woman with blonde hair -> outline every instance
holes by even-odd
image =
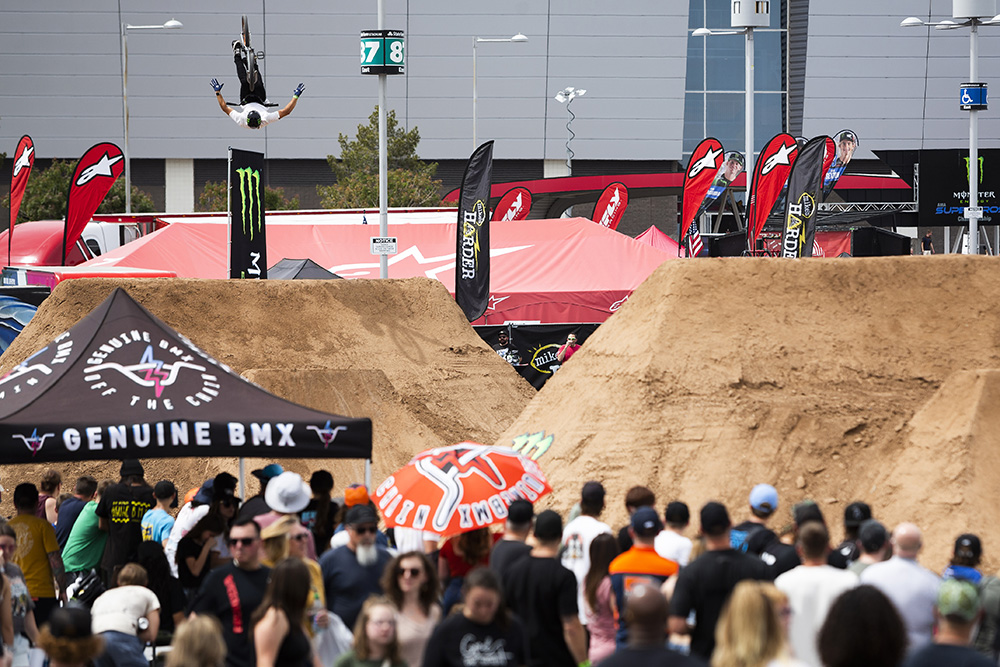
[[[371,596],[364,603],[358,617],[354,632],[354,649],[339,657],[334,667],[367,667],[371,665],[380,665],[380,667],[407,667],[407,663],[402,660],[396,629],[397,612],[391,601],[385,596]]]
[[[807,667],[804,663],[791,658],[786,631],[781,618],[788,614],[787,598],[780,608],[774,603],[781,599],[781,594],[769,583],[750,580],[745,580],[738,583],[725,607],[716,627],[716,646],[711,659],[711,667]]]
[[[227,650],[222,635],[222,626],[215,617],[207,615],[196,615],[179,626],[173,637],[170,653],[167,654],[166,667],[224,667]]]
[[[281,518],[262,530],[262,534],[264,556],[261,562],[270,568],[289,557],[301,560],[309,568],[311,582],[307,613],[317,627],[323,628],[328,625],[323,577],[319,564],[307,556],[307,542],[310,532],[294,516],[289,515]]]

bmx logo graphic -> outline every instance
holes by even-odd
[[[241,199],[241,217],[243,232],[251,242],[255,235],[260,233],[263,225],[263,213],[260,177],[260,171],[247,167],[234,170],[238,174]]]
[[[33,458],[42,448],[47,437],[55,437],[55,433],[46,433],[39,436],[37,432],[38,428],[34,428],[29,437],[21,434],[13,434],[13,437],[21,439],[32,453]]]
[[[445,530],[452,515],[461,503],[463,495],[463,486],[460,480],[474,474],[481,476],[487,483],[499,492],[508,487],[505,478],[491,458],[492,454],[489,447],[481,445],[476,447],[448,448],[437,453],[417,460],[415,466],[418,472],[429,479],[443,490],[443,494],[431,521],[431,530],[439,533]]]
[[[347,430],[347,426],[338,426],[331,429],[331,423],[328,419],[323,429],[316,426],[308,426],[307,429],[315,431],[324,445],[324,449],[327,449],[330,444],[334,442],[338,433]]]

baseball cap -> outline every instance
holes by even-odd
[[[751,491],[749,497],[749,502],[752,508],[758,511],[765,512],[774,512],[778,507],[778,494],[775,488],[768,484],[757,484]]]
[[[201,504],[211,504],[214,496],[214,478],[205,481],[193,498],[193,502]]]
[[[667,506],[664,515],[664,519],[666,523],[675,524],[688,524],[690,521],[690,513],[689,508],[686,503],[679,501],[672,501]]]
[[[959,557],[977,559],[982,556],[982,546],[979,537],[974,534],[962,534],[956,540],[954,548],[954,556]]]
[[[373,508],[366,504],[352,506],[348,511],[345,517],[345,524],[354,526],[371,523],[377,524],[379,519],[377,514]]]
[[[563,528],[562,519],[560,515],[552,510],[545,510],[538,514],[535,521],[534,536],[540,540],[549,541],[561,539]]]
[[[162,480],[155,485],[154,490],[154,496],[158,499],[165,499],[173,496],[173,501],[170,506],[171,508],[175,508],[179,505],[176,496],[177,493],[175,485],[169,480]]]
[[[511,524],[520,525],[526,524],[530,522],[534,516],[534,509],[532,503],[522,498],[512,501],[508,509],[508,515],[507,519]]]
[[[711,535],[717,535],[732,525],[726,508],[722,503],[711,501],[703,506],[700,512],[700,519],[702,532]]]
[[[817,521],[825,524],[825,520],[819,507],[815,501],[807,499],[795,504],[793,508],[793,519],[796,525],[801,525],[809,521]]]
[[[346,488],[344,493],[345,503],[346,507],[351,507],[362,504],[367,505],[370,501],[367,489],[363,484],[353,484]]]
[[[839,134],[838,141],[852,141],[857,143],[857,137],[852,131],[846,130]]]
[[[631,526],[635,534],[642,537],[654,537],[662,530],[663,526],[657,513],[653,507],[644,506],[639,508],[633,514],[631,520]]]
[[[858,537],[865,552],[872,553],[877,551],[883,547],[889,538],[888,532],[884,525],[873,519],[868,519],[861,523],[858,533]]]
[[[605,497],[605,490],[602,484],[596,481],[588,481],[582,486],[581,497],[582,502],[591,505],[598,505],[603,504]]]
[[[972,622],[976,617],[980,609],[980,600],[977,588],[968,581],[956,579],[947,579],[941,583],[938,594],[937,603],[937,608],[941,616],[948,618],[956,617],[966,622]]]
[[[120,472],[121,477],[134,476],[144,476],[144,468],[138,459],[126,459],[121,463]]]
[[[865,521],[872,518],[872,514],[870,506],[863,502],[854,502],[845,507],[844,520],[845,527],[852,528],[858,527]]]
[[[262,481],[267,481],[281,474],[284,470],[282,466],[276,463],[272,463],[267,465],[260,469],[254,470],[250,473]]]

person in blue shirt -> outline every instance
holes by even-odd
[[[153,495],[156,500],[156,507],[147,511],[143,516],[141,521],[142,537],[143,541],[153,541],[165,546],[175,521],[174,517],[169,510],[177,508],[178,504],[176,487],[171,481],[163,480],[156,484]]]

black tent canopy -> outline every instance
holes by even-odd
[[[311,259],[294,259],[284,258],[268,269],[268,279],[341,279],[340,276],[324,268]]]
[[[99,307],[0,379],[0,445],[3,463],[35,463],[133,458],[213,457],[324,458],[371,458],[372,421],[318,412],[276,397],[219,363],[133,300],[123,289],[117,288]]]

